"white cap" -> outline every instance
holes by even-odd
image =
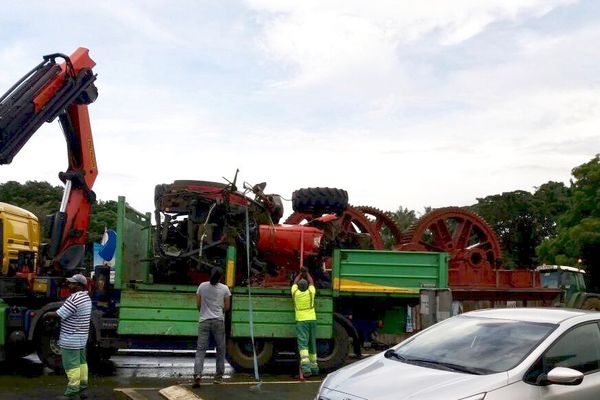
[[[67,278],[67,282],[78,283],[82,285],[85,286],[87,285],[87,278],[81,274],[76,274],[69,278]]]

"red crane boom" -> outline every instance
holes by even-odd
[[[79,48],[70,56],[58,53],[44,56],[43,61],[22,78],[0,98],[0,164],[8,164],[37,130],[46,122],[52,122],[57,116],[66,140],[68,153],[68,166],[66,172],[59,172],[59,178],[66,184],[59,211],[49,217],[47,228],[50,235],[50,242],[46,256],[50,259],[53,272],[72,269],[79,265],[83,259],[91,209],[91,204],[96,200],[92,188],[98,172],[88,111],[88,105],[96,100],[98,92],[94,82],[96,78],[92,70],[96,63],[89,57],[88,49]],[[63,59],[64,63],[58,64],[56,59]]]

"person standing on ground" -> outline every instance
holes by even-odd
[[[223,269],[216,267],[211,270],[209,282],[204,282],[199,285],[196,295],[196,301],[197,307],[200,312],[197,347],[194,366],[194,382],[192,387],[197,388],[200,386],[205,354],[209,344],[209,339],[211,334],[216,344],[216,372],[214,383],[221,383],[224,373],[225,349],[225,332],[224,313],[230,309],[231,301],[231,293],[228,287],[220,282],[223,275]]]
[[[47,317],[61,317],[59,343],[61,350],[62,364],[67,376],[68,382],[67,387],[64,393],[64,398],[72,399],[77,396],[81,399],[87,399],[88,377],[88,367],[86,359],[86,346],[89,334],[91,312],[92,306],[87,290],[87,278],[79,273],[67,279],[71,294],[57,311],[46,313]]]
[[[307,269],[303,267],[301,271],[296,277],[291,288],[292,297],[294,302],[296,325],[296,332],[301,364],[304,376],[319,375],[319,370],[317,362],[316,343],[316,333],[315,288],[313,279]]]

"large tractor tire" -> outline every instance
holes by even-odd
[[[230,365],[238,372],[252,372],[254,367],[252,344],[250,338],[231,338],[227,340],[227,347],[226,358]],[[255,339],[256,352],[258,368],[262,368],[269,364],[273,356],[274,350],[273,342],[268,340],[259,339]]]
[[[581,307],[581,309],[588,310],[593,310],[600,311],[600,298],[597,298],[591,297],[586,299],[583,303]]]
[[[318,215],[329,213],[334,213],[338,214],[344,211],[348,206],[348,194],[345,190],[332,188],[318,188],[305,188],[294,191],[292,195],[292,207],[295,212],[308,213]]]
[[[344,327],[337,321],[334,321],[333,332],[333,339],[317,339],[317,356],[319,368],[323,371],[326,372],[334,370],[342,366],[349,354],[350,348],[350,338],[348,333]]]

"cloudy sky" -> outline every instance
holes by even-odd
[[[351,204],[394,210],[400,205],[419,211],[428,206],[468,205],[485,196],[513,190],[530,190],[550,180],[568,182],[572,168],[589,160],[600,151],[600,2],[593,0],[501,0],[355,1],[351,0],[145,1],[55,1],[6,2],[0,15],[0,92],[4,92],[47,53],[71,53],[78,47],[86,47],[97,64],[99,99],[89,107],[100,173],[94,188],[100,200],[111,200],[122,194],[139,211],[152,211],[154,185],[180,179],[223,181],[240,169],[239,181],[268,182],[267,190],[289,198],[296,188],[322,186],[348,189]],[[45,180],[58,186],[57,172],[66,168],[66,151],[60,128],[56,122],[39,130],[10,165],[0,167],[0,181]]]

